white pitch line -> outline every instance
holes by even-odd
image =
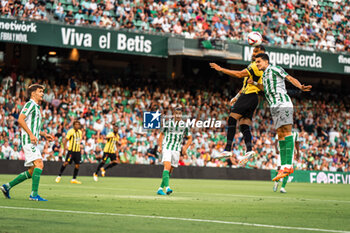
[[[203,195],[204,194],[208,194],[209,196],[213,196],[213,195],[217,196],[230,197],[253,198],[277,199],[281,199],[286,200],[286,196],[263,196],[253,195],[233,194],[213,193],[199,192],[182,191],[176,193],[193,194],[199,194]],[[350,203],[350,200],[344,200],[324,199],[305,198],[299,197],[301,198],[292,197],[294,198],[288,197],[288,200],[299,201],[301,202],[306,201],[328,202],[329,202]],[[109,190],[117,190],[136,191],[140,191],[137,189],[117,188],[98,187],[98,189]],[[68,185],[62,185],[58,186],[54,184],[40,184],[40,186],[59,187],[61,186],[68,187],[72,188],[73,186]],[[80,188],[91,189],[95,189],[95,187],[83,186],[74,186],[75,187]],[[143,190],[143,192],[155,193],[154,192],[154,191],[147,190]]]
[[[145,218],[156,219],[173,220],[188,221],[193,222],[216,223],[220,224],[237,225],[268,228],[283,229],[293,230],[316,231],[321,232],[340,233],[350,233],[350,231],[335,230],[325,229],[312,228],[296,227],[283,226],[273,225],[259,224],[239,222],[235,222],[215,220],[200,219],[184,218],[173,217],[157,216],[139,215],[131,214],[109,213],[94,212],[82,211],[64,210],[50,209],[32,208],[20,207],[0,206],[0,209],[4,209],[27,210],[34,211],[51,212],[64,213],[81,214],[98,215],[113,216],[128,217]]]

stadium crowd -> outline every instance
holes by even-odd
[[[120,79],[103,83],[98,80],[90,81],[79,73],[72,76],[65,74],[56,79],[45,73],[46,80],[36,80],[22,73],[13,72],[8,74],[0,73],[1,84],[0,89],[0,159],[24,159],[24,155],[21,149],[20,132],[19,127],[16,121],[26,100],[25,89],[33,82],[43,83],[46,88],[42,106],[43,122],[43,129],[55,136],[55,141],[47,142],[42,138],[38,144],[45,160],[58,161],[64,159],[62,139],[71,127],[74,119],[80,119],[84,135],[81,147],[84,162],[95,163],[101,159],[106,135],[116,123],[119,127],[120,143],[118,150],[120,163],[141,164],[159,164],[159,156],[156,151],[157,145],[158,130],[144,130],[142,126],[142,114],[144,110],[154,110],[158,109],[165,115],[171,114],[171,109],[177,105],[181,105],[185,115],[198,119],[206,120],[214,118],[222,121],[222,128],[192,129],[193,141],[186,154],[181,156],[179,166],[238,167],[238,158],[244,154],[245,146],[240,133],[236,133],[233,151],[235,156],[228,159],[216,159],[224,148],[226,137],[225,126],[230,108],[229,104],[230,96],[227,90],[216,92],[204,89],[187,89],[178,88],[173,82],[168,80],[162,84],[155,85],[151,83],[154,79],[132,80],[133,86],[130,82]],[[295,107],[295,122],[294,129],[300,133],[300,155],[296,156],[294,163],[297,169],[310,170],[337,171],[350,171],[350,126],[349,97],[340,98],[335,94],[328,94],[324,89],[321,96],[315,92],[304,96],[292,89],[290,93],[293,98]],[[245,168],[260,169],[275,169],[277,165],[277,157],[275,147],[275,132],[266,102],[262,100],[253,120],[253,144],[258,156],[247,163]]]
[[[171,33],[181,35],[187,38],[203,38],[207,40],[228,40],[240,42],[244,41],[248,33],[252,31],[259,31],[264,37],[264,43],[277,46],[291,46],[308,49],[318,49],[336,52],[345,51],[350,52],[350,1],[332,0],[241,0],[234,1],[226,0],[196,0],[192,1],[186,0],[175,1],[171,0],[156,1],[152,0],[99,0],[58,0],[21,0],[0,0],[0,10],[2,17],[11,17],[28,18],[38,20],[57,20],[73,25],[89,25],[103,27],[110,29],[118,29],[122,28],[141,31]]]

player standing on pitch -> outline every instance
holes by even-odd
[[[13,180],[8,183],[1,186],[1,190],[6,198],[10,199],[9,192],[11,188],[27,179],[32,178],[32,191],[29,197],[29,200],[38,201],[48,201],[38,195],[38,190],[40,179],[44,165],[42,159],[41,153],[37,146],[38,139],[40,139],[40,136],[44,136],[48,140],[53,140],[54,137],[40,130],[41,128],[41,122],[42,118],[39,103],[43,100],[44,90],[44,86],[38,84],[34,84],[28,87],[28,95],[30,99],[24,106],[20,114],[18,119],[18,123],[21,127],[21,140],[24,153],[25,157],[25,167],[29,167],[28,171],[26,171],[20,174]]]
[[[67,140],[69,140],[69,146],[67,155],[65,161],[62,165],[58,176],[56,179],[56,183],[59,183],[61,179],[61,176],[67,165],[72,164],[73,160],[75,164],[74,174],[73,172],[73,178],[70,183],[75,184],[81,184],[81,182],[77,180],[76,179],[77,176],[79,171],[81,160],[81,142],[83,135],[81,130],[81,123],[77,120],[75,120],[73,124],[73,128],[68,131],[66,136],[63,140],[64,150],[64,155],[67,150]]]
[[[174,121],[170,121],[169,127],[164,127],[162,132],[160,134],[158,141],[158,152],[162,154],[162,160],[164,167],[161,184],[157,192],[158,195],[170,195],[173,191],[169,186],[170,175],[175,167],[178,167],[179,160],[180,156],[180,152],[181,148],[182,148],[182,155],[187,154],[187,150],[189,146],[192,142],[192,137],[187,127],[180,127],[179,123],[182,119],[182,107],[175,107],[175,116]],[[182,146],[183,138],[187,136],[187,141],[184,147]],[[163,188],[166,188],[166,194],[164,193]]]
[[[271,114],[278,134],[280,156],[281,162],[281,168],[273,181],[276,181],[289,175],[294,172],[292,162],[294,154],[294,141],[292,133],[293,115],[293,104],[287,93],[285,85],[285,79],[286,79],[302,91],[310,91],[312,87],[311,85],[306,86],[301,84],[298,80],[294,78],[284,71],[284,69],[278,66],[269,65],[269,56],[266,54],[258,54],[256,57],[256,62],[258,69],[264,71],[262,79],[262,82],[256,82],[250,79],[249,82],[264,91],[268,103],[270,107]]]
[[[260,71],[256,65],[255,60],[256,55],[265,52],[264,46],[260,45],[253,48],[252,61],[246,69],[239,71],[225,69],[214,63],[210,63],[211,68],[224,73],[230,76],[238,78],[244,78],[242,90],[230,101],[231,106],[233,104],[235,105],[231,108],[231,112],[228,120],[227,143],[221,157],[232,156],[232,146],[233,140],[236,132],[237,120],[239,123],[240,127],[239,127],[244,139],[246,147],[246,151],[245,156],[241,159],[239,163],[243,165],[248,161],[250,157],[255,155],[255,153],[252,149],[252,145],[251,141],[252,139],[251,130],[252,118],[259,101],[258,96],[260,89],[248,82],[248,80],[259,82],[261,79],[263,72],[264,71]]]

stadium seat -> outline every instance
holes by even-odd
[[[115,11],[114,10],[110,10],[109,13],[110,16],[112,17],[116,17]]]
[[[203,40],[201,43],[205,49],[213,49],[213,47],[210,41],[206,40]]]
[[[74,11],[74,9],[72,5],[69,5],[67,6],[65,11],[73,11],[71,12],[76,13],[76,11]]]
[[[88,19],[90,22],[94,21],[94,15],[91,14]]]
[[[46,10],[47,10],[51,11],[52,9],[52,4],[49,2],[47,2],[46,4],[46,8],[45,6]]]

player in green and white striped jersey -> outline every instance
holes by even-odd
[[[269,58],[267,54],[258,54],[256,57],[256,62],[258,69],[264,71],[262,79],[262,83],[253,82],[252,79],[250,82],[257,86],[264,91],[267,100],[270,106],[271,113],[279,139],[279,148],[281,160],[281,168],[277,175],[272,181],[276,181],[287,176],[294,172],[292,164],[294,146],[294,142],[292,134],[293,114],[293,104],[287,93],[285,85],[285,80],[287,80],[302,91],[310,91],[313,86],[304,86],[296,79],[286,73],[282,67],[269,65]]]
[[[49,140],[53,140],[53,136],[41,131],[41,115],[39,103],[42,101],[44,93],[44,86],[37,84],[32,84],[28,89],[28,95],[30,99],[25,105],[22,110],[18,119],[18,123],[22,128],[21,133],[22,133],[21,137],[22,145],[24,151],[25,157],[25,167],[29,167],[28,170],[18,175],[15,179],[8,183],[1,186],[1,191],[4,193],[5,197],[10,199],[9,191],[11,188],[27,179],[32,178],[32,191],[29,200],[40,201],[47,201],[46,199],[42,198],[38,195],[38,190],[41,173],[42,173],[43,165],[42,157],[40,151],[37,147],[37,143],[40,136],[44,136]]]
[[[170,195],[173,191],[169,186],[169,181],[170,175],[175,167],[178,167],[179,160],[181,148],[182,150],[182,154],[185,155],[189,146],[192,142],[192,137],[187,127],[182,127],[178,125],[181,119],[182,115],[182,111],[181,107],[175,107],[175,120],[170,122],[169,127],[164,127],[158,139],[158,152],[162,154],[162,160],[164,167],[161,184],[157,192],[158,195],[165,195],[163,188],[166,187],[166,194]],[[187,137],[186,145],[182,148],[182,144],[184,137]]]
[[[295,131],[292,132],[292,133],[294,144],[295,142],[296,156],[297,160],[299,159],[300,155],[300,147],[299,149],[300,142],[299,133]],[[278,156],[278,161],[277,172],[280,170],[281,166],[281,158],[279,154],[278,143],[278,135],[276,135],[276,139],[275,143],[276,153]],[[282,183],[282,185],[280,191],[282,193],[286,193],[286,192],[285,188],[288,181],[289,175],[285,177],[284,176]],[[281,180],[278,180],[274,182],[273,191],[276,192],[278,188],[279,182]],[[293,158],[292,159],[292,163],[293,165],[294,158]],[[293,156],[294,157],[294,153],[293,151]]]
[[[26,124],[29,128],[33,135],[38,139],[39,139],[40,135],[41,122],[42,118],[40,110],[40,106],[32,99],[30,99],[24,106],[21,112],[22,115],[23,113],[26,117],[24,120]],[[30,136],[23,127],[22,129],[21,127],[21,139],[22,147],[27,146],[25,145],[31,144],[31,140]]]

